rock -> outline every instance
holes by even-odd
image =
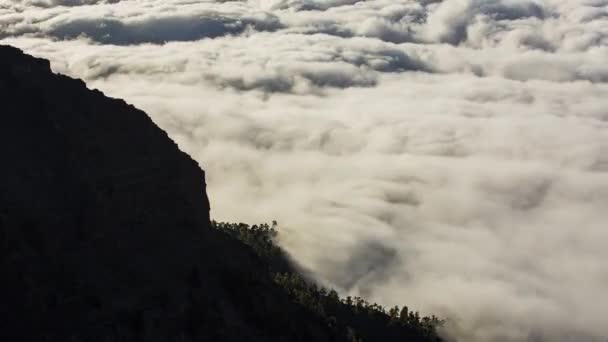
[[[98,91],[88,89],[84,82],[51,72],[48,61],[29,56],[14,48],[2,46],[0,50],[0,159],[0,273],[0,340],[6,341],[321,341],[334,339],[325,324],[296,305],[271,281],[262,263],[242,244],[210,228],[208,200],[205,189],[204,173],[146,114],[121,100],[108,98]]]

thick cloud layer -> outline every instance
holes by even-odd
[[[213,217],[220,220],[261,221],[279,220],[282,231],[280,243],[323,282],[347,293],[362,294],[386,305],[403,304],[448,318],[446,334],[461,341],[605,341],[608,336],[608,225],[608,1],[604,0],[369,0],[262,0],[234,1],[148,0],[98,1],[0,0],[0,43],[14,44],[33,54],[49,58],[55,70],[86,79],[90,85],[141,107],[207,170]]]

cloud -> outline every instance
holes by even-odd
[[[214,219],[253,222],[279,220],[281,244],[321,282],[389,306],[402,304],[447,318],[446,334],[461,341],[589,341],[606,341],[604,291],[608,285],[606,258],[608,187],[608,1],[444,0],[301,1],[253,0],[236,2],[157,0],[98,2],[73,6],[46,5],[0,0],[0,42],[18,46],[35,55],[51,58],[53,70],[85,79],[89,85],[141,107],[206,169]]]
[[[45,8],[60,6],[81,6],[97,4],[112,4],[117,3],[121,1],[128,1],[126,0],[5,0],[4,3],[12,4],[16,7],[19,5],[28,6],[47,7]]]
[[[180,3],[149,3],[153,10],[141,11],[130,2],[112,3],[95,1],[95,6],[82,6],[75,8],[58,7],[49,5],[50,9],[36,9],[6,16],[4,36],[18,36],[26,33],[38,36],[47,36],[63,40],[85,37],[99,43],[119,45],[131,45],[145,43],[161,44],[170,41],[193,41],[205,38],[214,38],[223,36],[240,34],[248,30],[274,31],[282,27],[276,16],[265,12],[247,12],[241,5],[223,6],[222,4],[206,3],[202,6],[194,4],[180,6]]]
[[[476,20],[481,17],[487,17],[496,23],[515,21],[529,18],[538,19],[546,18],[548,10],[538,3],[526,0],[513,0],[509,1],[495,0],[449,0],[440,3],[437,8],[428,18],[424,33],[430,40],[435,41],[453,44],[458,44],[468,39],[468,27]]]

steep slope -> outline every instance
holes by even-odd
[[[271,280],[260,276],[261,262],[243,245],[218,232],[209,229],[209,205],[205,191],[204,174],[195,162],[185,154],[142,112],[120,100],[106,98],[101,92],[87,89],[84,82],[51,73],[48,61],[31,57],[12,47],[0,47],[0,157],[0,273],[0,339],[4,341],[66,341],[73,337],[77,340],[173,341],[182,336],[187,340],[200,340],[205,337],[237,341],[246,336],[248,340],[328,340],[331,334],[320,321],[292,304]]]
[[[234,237],[233,231],[211,226],[203,172],[194,160],[185,154],[142,112],[120,100],[107,98],[101,92],[88,89],[84,82],[52,73],[48,61],[31,57],[12,47],[0,46],[0,275],[0,341],[360,341],[354,333],[360,324],[363,335],[374,341],[380,336],[390,336],[392,340],[427,341],[418,328],[403,321],[384,333],[377,331],[393,321],[383,312],[376,312],[373,321],[365,317],[369,314],[339,302],[338,296],[323,297],[295,275],[277,282],[269,271],[275,264],[251,244]],[[325,305],[333,316],[319,314],[318,305]],[[292,271],[288,263],[282,261],[281,271]]]

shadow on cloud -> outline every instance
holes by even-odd
[[[223,36],[240,34],[249,29],[257,31],[274,31],[282,27],[277,18],[269,15],[262,18],[230,18],[211,14],[198,17],[181,16],[157,18],[147,18],[141,21],[125,22],[115,19],[85,19],[71,21],[59,24],[52,29],[49,34],[61,39],[72,39],[84,36],[102,44],[129,45],[147,43],[161,44],[172,41],[193,41],[205,38],[214,38]]]

